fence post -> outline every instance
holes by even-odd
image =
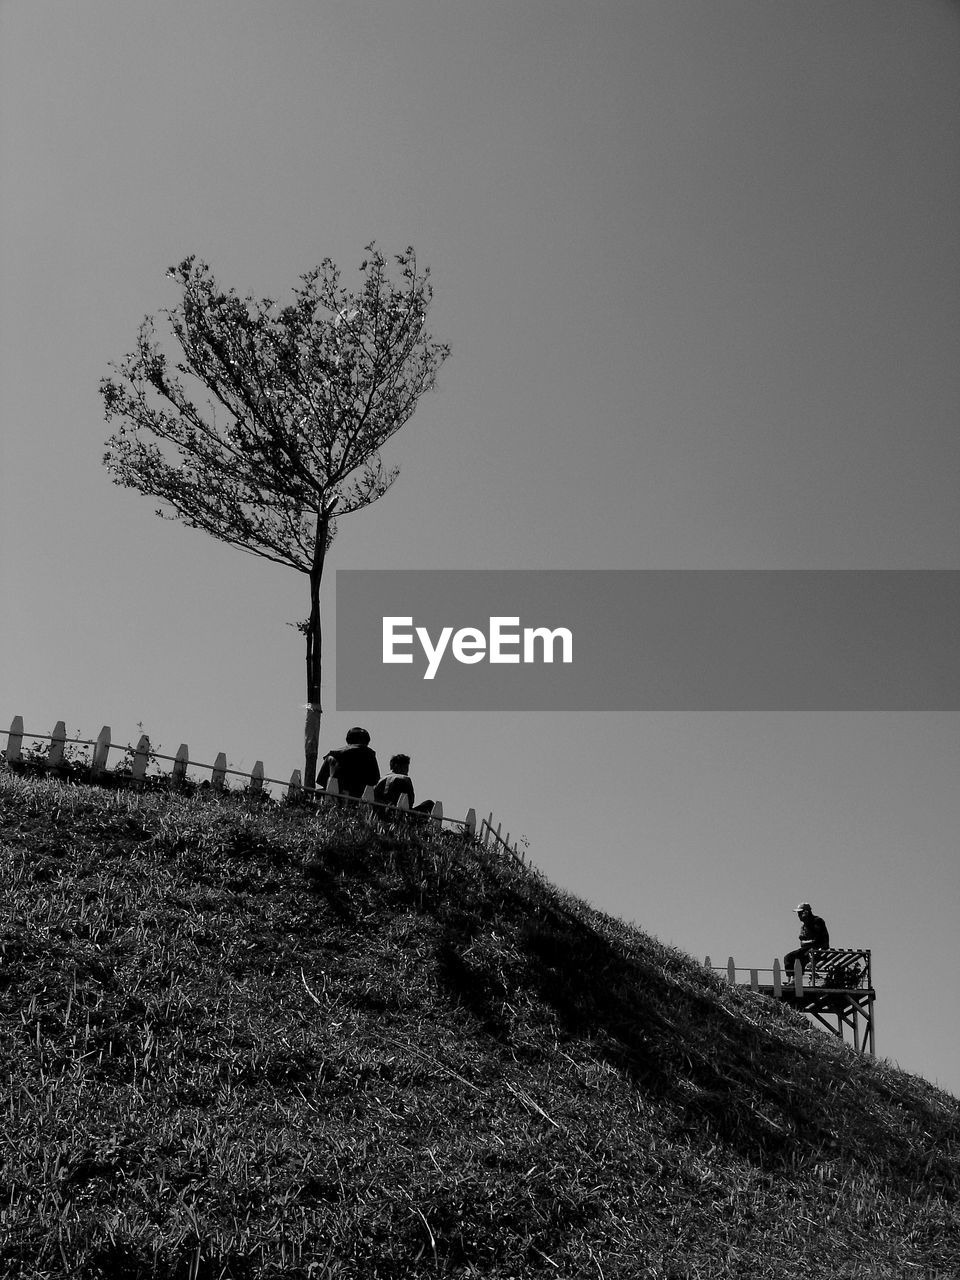
[[[476,833],[476,822],[477,822],[475,809],[471,807],[468,811],[465,818],[463,826],[464,834],[471,837],[475,837]]]
[[[189,749],[187,744],[184,743],[179,746],[173,765],[172,774],[172,780],[175,785],[182,785],[186,780],[186,773],[189,762]]]
[[[750,982],[751,990],[756,991],[759,989],[759,980],[758,971],[755,967],[750,970]]]
[[[50,746],[47,758],[47,766],[54,769],[63,763],[66,734],[65,722],[61,720],[55,726],[51,738]]]
[[[19,762],[21,758],[22,742],[24,731],[23,718],[18,715],[12,720],[7,740],[7,747],[5,753],[5,759],[7,763]]]
[[[367,804],[376,804],[373,785],[369,784],[364,789],[361,798],[362,801]]]
[[[793,975],[795,992],[798,997],[802,997],[803,993],[803,970],[798,958],[794,963],[794,971]]]
[[[264,768],[263,761],[256,761],[250,776],[250,791],[252,795],[262,795],[264,779]]]
[[[728,982],[732,985],[736,985],[736,969],[733,957],[731,955],[728,959],[727,970],[727,976]]]
[[[705,968],[710,969],[712,968],[711,958],[708,954],[705,958],[704,963]]]
[[[781,964],[779,958],[775,958],[773,962],[773,990],[775,998],[780,998],[782,990]]]
[[[141,781],[145,779],[150,749],[150,743],[147,735],[142,735],[137,745],[131,772],[131,781]]]
[[[441,801],[436,801],[433,806],[430,815],[432,818],[438,821],[442,821],[443,817],[443,807]]]
[[[410,807],[409,798],[404,792],[399,798],[395,807],[399,810],[409,811]]]
[[[302,791],[302,778],[300,769],[294,769],[291,775],[287,790],[287,799],[292,799]]]
[[[212,772],[211,781],[211,786],[214,791],[222,791],[224,788],[227,762],[225,753],[221,752],[216,757]]]
[[[111,745],[111,731],[109,726],[103,726],[94,746],[91,761],[91,778],[97,778],[106,770],[108,753]]]

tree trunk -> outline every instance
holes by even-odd
[[[320,598],[320,590],[329,525],[329,517],[321,515],[318,519],[313,565],[309,576],[310,588],[310,612],[306,629],[307,709],[304,732],[304,768],[303,785],[307,790],[315,787],[318,762],[321,718],[322,636]]]

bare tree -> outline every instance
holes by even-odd
[[[362,287],[353,294],[341,285],[339,269],[328,259],[303,277],[288,306],[220,290],[207,264],[191,256],[167,272],[182,288],[181,305],[162,313],[180,349],[172,361],[159,345],[152,316],[143,321],[135,350],[112,368],[100,386],[107,421],[120,423],[107,443],[104,461],[114,481],[162,501],[156,515],[176,519],[257,556],[292,567],[309,578],[310,613],[300,627],[306,639],[305,786],[315,785],[321,715],[322,638],[320,596],[325,557],[335,533],[335,520],[382,497],[398,474],[383,468],[379,450],[413,414],[421,396],[435,386],[437,372],[450,351],[425,331],[425,318],[432,296],[428,268],[419,274],[412,248],[395,257],[400,281],[391,282],[386,260],[371,243],[361,266]]]

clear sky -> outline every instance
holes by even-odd
[[[299,765],[305,678],[297,620],[308,610],[303,579],[153,516],[150,500],[110,484],[98,379],[132,346],[141,317],[178,301],[165,268],[194,252],[239,291],[279,297],[327,254],[352,277],[371,238],[390,254],[411,243],[434,274],[433,333],[454,347],[438,386],[390,448],[402,475],[384,501],[343,521],[329,563],[335,568],[960,568],[960,6],[952,0],[509,0],[84,0],[0,0],[0,563],[2,570],[0,717],[46,733],[62,717],[71,733],[136,742],[141,722],[160,749],[210,761],[222,749],[233,766],[285,778]],[[879,1052],[960,1093],[960,1031],[954,978],[960,884],[960,720],[957,713],[566,713],[364,714],[381,757],[406,749],[419,794],[442,798],[447,814],[493,810],[551,879],[696,956],[763,966],[795,943],[798,899],[827,917],[835,943],[873,948]],[[337,745],[356,716],[335,711],[328,677],[323,744]]]

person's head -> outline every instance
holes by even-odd
[[[354,727],[347,732],[345,741],[349,745],[369,745],[370,739],[370,733],[361,727]]]
[[[801,919],[805,919],[810,916],[812,916],[812,908],[810,903],[802,902],[796,906],[796,912]]]
[[[390,758],[389,764],[391,771],[401,774],[408,774],[410,765],[410,756],[403,754],[396,754]]]

